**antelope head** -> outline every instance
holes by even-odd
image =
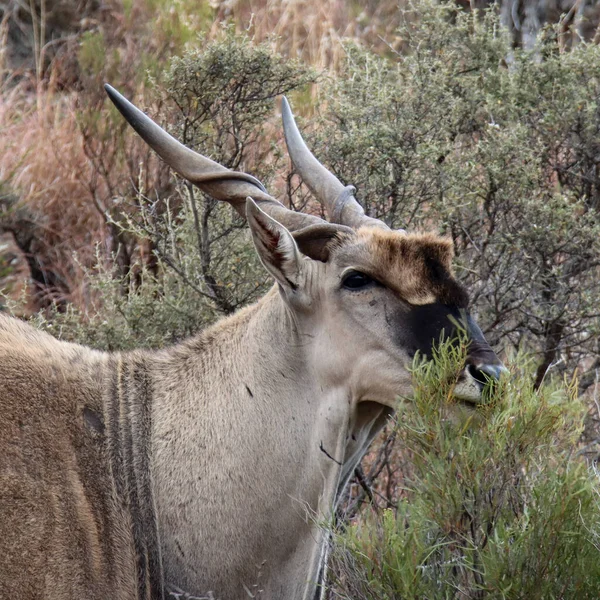
[[[366,216],[350,185],[346,187],[313,156],[300,135],[287,101],[283,98],[282,111],[286,143],[295,169],[327,212],[329,222],[315,216],[291,211],[267,193],[263,185],[252,176],[229,170],[179,143],[108,85],[109,97],[141,137],[179,174],[215,198],[229,202],[248,222],[261,261],[277,283],[278,292],[307,365],[300,376],[311,379],[332,401],[320,409],[327,426],[344,434],[335,445],[343,484],[394,407],[399,396],[411,398],[412,390],[410,366],[416,353],[430,357],[433,343],[456,335],[457,324],[461,323],[469,339],[468,357],[455,390],[456,398],[475,405],[482,401],[484,387],[505,370],[470,314],[468,294],[455,278],[452,269],[453,247],[449,239],[432,234],[413,234],[390,229],[384,222]]]

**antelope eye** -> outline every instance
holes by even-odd
[[[375,282],[372,278],[365,274],[357,271],[352,271],[345,276],[343,280],[342,285],[345,289],[355,290],[362,289]]]

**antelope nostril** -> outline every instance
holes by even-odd
[[[473,379],[482,386],[483,386],[488,382],[490,378],[484,374],[484,371],[477,367],[473,365],[468,365],[467,370]]]
[[[476,366],[471,364],[466,367],[469,373],[477,382],[483,386],[493,381],[499,380],[503,373],[509,372],[504,366],[500,365],[481,364]]]

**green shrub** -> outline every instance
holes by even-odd
[[[396,508],[373,513],[363,512],[360,518],[337,535],[333,553],[334,592],[331,597],[357,600],[487,598],[518,599],[570,599],[597,598],[600,578],[598,547],[600,540],[600,509],[597,477],[576,454],[585,409],[577,399],[575,385],[544,386],[541,391],[533,391],[530,367],[522,358],[514,360],[510,381],[504,381],[485,406],[474,410],[455,404],[451,390],[465,353],[443,346],[435,362],[416,364],[414,371],[416,395],[413,402],[402,403],[396,419],[396,434],[411,463],[411,471],[405,478]]]
[[[164,76],[168,100],[176,106],[175,117],[177,123],[176,136],[187,146],[206,153],[228,168],[237,169],[241,166],[253,169],[256,176],[263,177],[273,173],[266,169],[260,156],[251,160],[247,150],[254,145],[253,150],[270,154],[272,149],[270,144],[257,148],[256,144],[269,120],[274,118],[275,99],[316,80],[316,72],[294,60],[284,60],[282,56],[273,51],[269,43],[254,44],[246,35],[236,33],[233,28],[225,28],[220,39],[203,47],[200,39],[199,49],[187,51],[182,56],[174,57]]]

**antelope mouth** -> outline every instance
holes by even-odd
[[[454,393],[454,397],[460,404],[471,407],[482,406],[488,404],[491,396],[500,379],[508,372],[506,368],[501,365],[473,365],[471,364],[466,366],[460,375],[455,386]]]
[[[467,398],[462,397],[458,396],[453,396],[453,405],[473,411],[481,407],[486,406],[487,402],[481,397],[477,399]]]
[[[456,404],[462,406],[470,408],[476,408],[487,404],[487,399],[483,393],[477,394],[472,394],[466,393],[460,390],[453,393],[453,399]]]

